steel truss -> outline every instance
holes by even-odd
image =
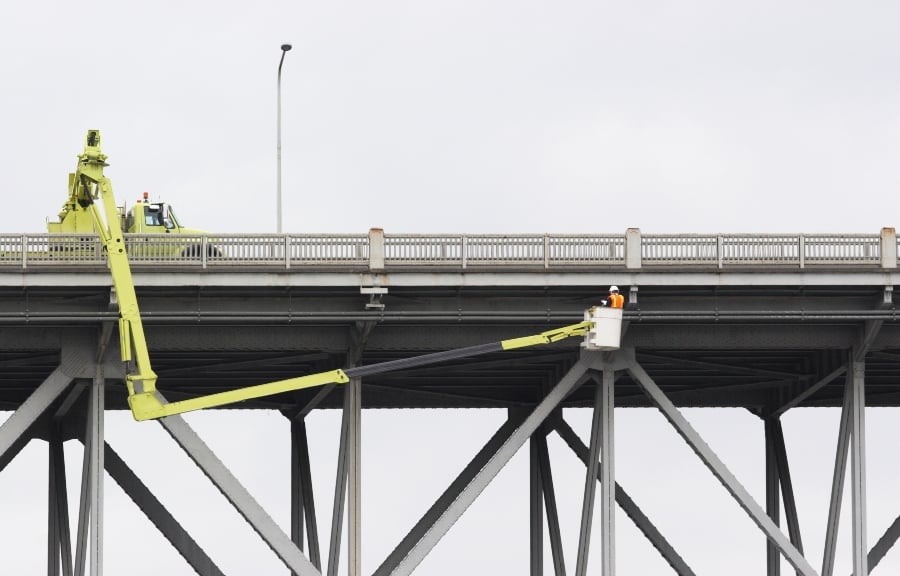
[[[797,399],[760,415],[765,419],[767,492],[765,506],[760,506],[637,361],[632,348],[613,353],[583,351],[578,361],[533,406],[511,410],[507,419],[376,569],[373,576],[408,575],[415,569],[522,446],[530,441],[531,576],[544,574],[544,524],[546,518],[554,575],[565,575],[564,547],[576,544],[562,541],[547,435],[556,432],[586,466],[575,574],[615,575],[615,504],[619,505],[678,576],[692,576],[696,573],[615,479],[614,416],[616,375],[627,372],[767,538],[767,576],[779,575],[781,556],[802,576],[832,575],[844,481],[849,454],[851,475],[853,574],[866,576],[900,537],[900,516],[869,551],[866,533],[865,400],[865,355],[872,328],[849,354],[846,365],[825,378],[829,381],[845,373],[846,385],[836,452],[825,548],[819,573],[804,554],[780,417]],[[59,365],[0,428],[0,472],[30,440],[42,437],[48,440],[47,575],[101,575],[103,567],[103,470],[118,483],[198,575],[220,576],[223,572],[167,509],[104,440],[104,389],[108,380],[122,380],[121,365],[106,358],[104,341],[95,351],[80,342],[67,342]],[[180,415],[160,419],[161,425],[294,575],[317,576],[323,573],[317,519],[313,498],[308,441],[304,417],[317,406],[316,399],[291,415],[291,535],[285,534]],[[345,502],[348,507],[348,575],[361,575],[360,548],[363,535],[361,514],[361,378],[346,385],[327,569],[327,574],[336,576]],[[73,557],[61,427],[83,407],[83,429],[77,438],[85,444]],[[562,418],[561,403],[587,381],[596,385],[590,438],[586,444]],[[590,547],[598,480],[602,548],[590,572]],[[781,530],[779,498],[783,501],[789,536]]]

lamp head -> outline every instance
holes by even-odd
[[[281,50],[284,52],[290,51],[292,49],[292,45],[290,44],[285,44],[281,45]]]

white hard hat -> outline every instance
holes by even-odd
[[[610,292],[618,292],[619,290],[619,289],[616,285],[612,285],[609,289]]]

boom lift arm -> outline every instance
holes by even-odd
[[[107,157],[101,150],[101,139],[99,130],[89,130],[85,139],[84,153],[79,155],[75,173],[70,176],[70,199],[89,210],[106,253],[120,312],[119,327],[121,358],[128,368],[126,378],[129,400],[140,394],[151,394],[155,393],[157,376],[152,370],[130,267],[127,256],[121,224],[110,181],[103,173]],[[133,359],[138,371],[129,371]],[[104,215],[98,207],[97,200],[101,203]]]
[[[489,353],[551,343],[570,337],[588,334],[596,323],[587,316],[583,322],[533,335],[364,366],[329,371],[168,403],[158,393],[156,387],[157,376],[152,370],[119,216],[110,181],[102,174],[108,157],[101,152],[99,130],[89,130],[86,137],[84,153],[78,156],[76,172],[71,176],[70,200],[89,210],[103,246],[107,253],[109,266],[120,309],[119,327],[121,356],[126,365],[126,382],[129,406],[135,419],[139,421],[164,417],[332,383],[346,383],[351,379]],[[132,360],[136,366],[136,372],[131,371]],[[102,204],[103,213],[97,205],[97,200]]]

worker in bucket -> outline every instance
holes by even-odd
[[[609,295],[607,299],[601,301],[604,307],[617,308],[621,309],[624,305],[624,296],[619,293],[619,289],[616,285],[612,285],[609,289]]]

